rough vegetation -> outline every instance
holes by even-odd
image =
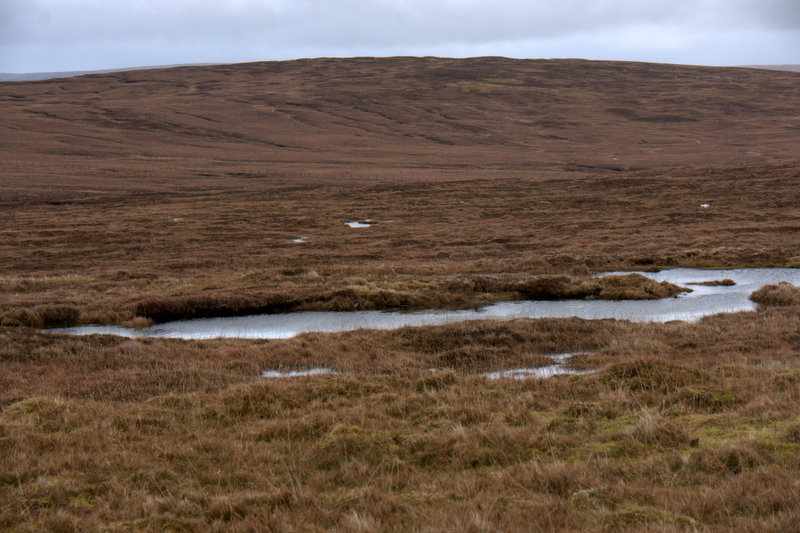
[[[538,276],[581,276],[604,271],[691,267],[800,266],[795,234],[800,230],[797,151],[800,99],[799,73],[613,62],[397,58],[303,61],[140,71],[55,80],[0,84],[0,174],[0,315],[13,312],[5,321],[35,325],[34,308],[57,305],[77,307],[81,322],[126,322],[142,310],[156,319],[292,308],[472,307],[488,300],[519,297],[513,288]],[[344,222],[370,218],[375,224],[350,229]]]
[[[701,282],[692,282],[688,283],[689,285],[714,286],[733,286],[737,284],[734,281],[728,278],[725,278],[721,280],[713,280]]]
[[[759,304],[770,306],[781,306],[796,305],[800,304],[800,287],[795,286],[787,282],[780,282],[782,283],[765,285],[751,295],[750,299]]]
[[[25,524],[35,529],[276,529],[397,530],[664,529],[669,530],[792,529],[797,522],[800,386],[797,359],[800,306],[707,318],[698,323],[640,324],[608,320],[551,319],[468,323],[393,331],[306,335],[282,341],[191,341],[54,336],[13,328],[1,331],[0,470],[0,525],[10,529]],[[575,352],[567,365],[595,370],[584,375],[522,380],[482,378],[484,371],[550,364],[546,354]],[[338,375],[268,379],[258,377],[263,369],[305,369],[319,367],[336,369]]]
[[[37,328],[91,322],[141,324],[174,318],[296,309],[466,307],[501,298],[666,298],[679,289],[634,276],[594,278],[596,272],[686,267],[798,266],[800,87],[797,73],[611,62],[396,58],[283,62],[141,71],[0,86],[0,529],[14,531],[323,531],[529,531],[534,530],[791,531],[800,523],[800,365],[800,308],[795,287],[767,286],[752,296],[763,304],[757,312],[717,315],[692,323],[641,324],[615,320],[541,319],[298,336],[281,341],[133,339],[52,335]],[[541,379],[488,379],[485,372],[552,365],[551,354],[567,354],[566,367],[586,373]],[[261,371],[331,368],[338,374],[267,380]],[[370,227],[350,228],[344,222],[369,219]]]

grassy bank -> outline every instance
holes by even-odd
[[[46,305],[12,308],[0,315],[0,325],[38,328],[98,322],[105,323],[115,320],[124,324],[140,325],[184,319],[315,310],[333,311],[403,309],[407,310],[475,307],[500,300],[519,299],[553,300],[564,299],[654,299],[672,297],[690,290],[665,282],[657,282],[639,274],[627,274],[593,278],[582,276],[474,276],[464,279],[453,278],[437,283],[407,283],[402,287],[365,282],[330,290],[299,289],[292,292],[264,292],[240,293],[224,291],[208,294],[141,299],[125,306],[127,311],[117,309],[113,314],[101,316],[83,311],[75,305]]]

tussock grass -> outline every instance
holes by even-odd
[[[64,326],[71,326],[79,323],[81,315],[80,311],[77,307],[70,305],[41,305],[31,309],[25,308],[18,308],[11,311],[8,311],[0,316],[0,326],[19,326],[36,328]]]
[[[690,285],[713,286],[733,286],[737,284],[734,281],[728,278],[725,278],[721,280],[715,280],[700,282],[692,282],[686,283]]]
[[[416,284],[407,282],[405,289],[394,286],[388,287],[362,280],[344,279],[339,288],[327,290],[309,287],[297,287],[281,291],[269,291],[254,289],[247,291],[232,291],[210,290],[197,294],[139,298],[127,311],[118,309],[114,314],[98,318],[97,314],[84,313],[74,305],[45,305],[11,308],[0,317],[3,326],[37,327],[74,325],[80,322],[106,322],[110,320],[133,323],[146,321],[164,322],[173,320],[285,312],[296,310],[325,310],[329,311],[362,310],[453,308],[473,307],[501,299],[650,299],[670,297],[689,290],[664,282],[659,283],[637,274],[591,278],[584,276],[534,276],[518,274],[504,277],[477,276],[469,278]]]
[[[580,279],[566,276],[537,278],[528,282],[523,282],[518,285],[517,290],[525,298],[549,300],[558,299],[606,299],[610,300],[633,299],[654,299],[677,296],[680,292],[690,292],[690,289],[682,288],[667,282],[658,282],[638,274],[629,274],[625,275],[612,275],[596,278]]]
[[[182,319],[203,318],[222,316],[230,316],[284,312],[297,307],[300,300],[296,296],[280,293],[255,296],[239,295],[224,295],[220,296],[204,295],[168,298],[150,299],[138,302],[133,309],[135,316],[145,318],[157,322],[163,322]]]
[[[753,292],[750,299],[759,304],[769,306],[783,306],[796,305],[800,304],[800,287],[797,287],[787,282],[782,282],[777,284],[772,284],[766,285]]]
[[[800,391],[796,355],[797,307],[782,307],[760,312],[713,316],[696,323],[641,324],[610,320],[557,319],[472,322],[432,327],[306,335],[281,341],[192,341],[51,336],[20,328],[0,328],[0,472],[0,523],[6,528],[147,529],[293,529],[311,524],[324,529],[571,529],[725,529],[770,524],[774,530],[792,528],[796,517]],[[598,369],[590,374],[529,380],[485,380],[478,375],[486,370],[550,363],[546,353],[583,352],[576,358]],[[286,379],[259,379],[261,369],[300,369],[320,366],[332,367],[342,374]]]

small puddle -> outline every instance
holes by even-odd
[[[691,284],[693,291],[676,297],[657,300],[595,300],[517,301],[500,302],[477,309],[449,311],[433,310],[414,312],[357,311],[327,312],[316,311],[175,321],[142,328],[125,328],[118,326],[85,326],[69,328],[54,328],[46,331],[79,335],[108,334],[130,337],[161,337],[191,339],[230,338],[271,339],[289,338],[305,332],[336,332],[363,329],[389,329],[443,324],[471,320],[530,318],[555,318],[576,317],[586,319],[613,318],[640,322],[695,321],[710,314],[756,310],[756,305],[747,297],[762,285],[785,281],[800,286],[800,269],[774,269],[719,270],[679,269],[639,273],[658,281],[664,281],[683,286]],[[733,281],[734,285],[707,283],[726,279]],[[626,274],[629,272],[614,272],[606,274]]]
[[[483,373],[481,376],[491,379],[498,379],[505,378],[512,379],[547,378],[558,375],[577,375],[591,372],[594,370],[573,370],[563,366],[563,361],[575,354],[567,353],[550,356],[556,363],[548,366],[533,368],[520,368]],[[282,371],[276,370],[264,370],[260,373],[260,377],[270,379],[277,379],[303,377],[322,375],[340,375],[340,373],[330,368],[324,367],[318,367],[305,370]],[[436,373],[441,370],[434,368],[428,368],[430,372]]]
[[[307,236],[301,236],[293,240],[290,242],[297,243],[305,243],[309,237]]]
[[[564,366],[564,361],[576,354],[574,353],[564,353],[549,356],[556,363],[547,366],[531,368],[518,368],[485,373],[481,375],[489,379],[499,379],[503,378],[519,380],[533,378],[547,378],[558,375],[578,375],[592,372],[592,370],[576,370],[568,368]]]
[[[481,375],[489,379],[494,379],[507,378],[512,379],[547,378],[558,375],[576,375],[585,373],[589,371],[578,371],[565,368],[560,365],[551,365],[549,366],[534,368],[520,368],[486,373]]]
[[[262,378],[288,378],[309,376],[318,375],[335,375],[339,374],[333,369],[322,367],[305,370],[282,371],[272,370],[263,370],[260,375]]]

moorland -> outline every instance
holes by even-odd
[[[128,339],[106,336],[72,337],[41,332],[39,326],[78,323],[140,324],[181,317],[308,309],[463,307],[550,291],[551,298],[588,283],[593,272],[677,267],[799,267],[800,73],[769,70],[573,60],[355,58],[183,67],[0,84],[0,527],[12,530],[527,530],[792,530],[800,520],[800,336],[800,299],[792,286],[764,289],[759,311],[662,324],[557,319],[480,322],[396,330],[304,335],[279,341]],[[567,365],[588,373],[527,380],[488,380],[481,372],[550,363],[549,354],[574,352]],[[261,379],[263,369],[306,369],[333,368],[338,374],[286,379]],[[347,221],[369,221],[368,227],[350,228]]]

